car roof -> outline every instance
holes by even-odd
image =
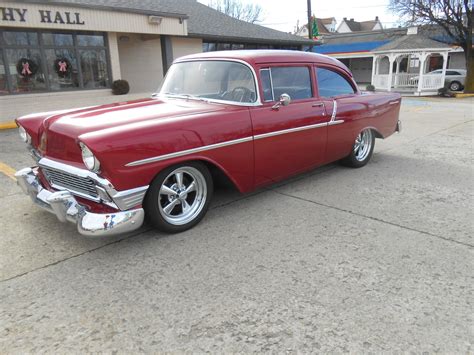
[[[207,60],[212,59],[230,59],[243,61],[253,66],[260,64],[293,63],[307,63],[324,64],[337,67],[352,76],[348,68],[342,63],[336,59],[325,55],[309,52],[286,50],[232,50],[228,51],[218,51],[208,52],[190,55],[178,58],[174,62],[203,59]]]

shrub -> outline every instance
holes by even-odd
[[[374,92],[375,90],[375,86],[371,84],[370,84],[366,86],[366,91],[369,91]]]
[[[112,87],[112,91],[114,95],[124,95],[129,93],[130,89],[129,83],[125,80],[121,80],[121,79],[113,82]]]

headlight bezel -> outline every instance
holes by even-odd
[[[31,142],[31,137],[28,133],[25,128],[20,125],[18,127],[18,132],[22,141],[27,144],[30,144]]]
[[[79,141],[79,145],[81,149],[81,154],[83,162],[87,169],[95,173],[99,171],[100,169],[100,162],[95,156],[91,150],[83,143]]]

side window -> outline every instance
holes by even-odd
[[[454,71],[448,71],[447,70],[446,75],[462,75],[458,72]]]
[[[277,99],[284,93],[288,94],[292,100],[304,99],[313,97],[309,67],[273,67],[271,70],[271,76],[273,87],[273,97]]]
[[[287,93],[293,100],[305,99],[313,97],[310,72],[308,67],[273,67],[260,70],[260,74],[262,85],[264,101],[271,101],[278,100],[282,93]]]
[[[272,88],[271,79],[270,69],[261,69],[260,72],[261,81],[262,85],[263,93],[263,97],[264,101],[274,101]]]
[[[316,68],[317,80],[318,88],[320,97],[331,97],[335,96],[352,94],[356,93],[354,89],[347,79],[346,79],[340,74],[334,71],[328,69],[322,68]]]

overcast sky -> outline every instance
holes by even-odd
[[[343,17],[353,18],[357,21],[373,20],[378,15],[385,28],[395,27],[398,17],[393,15],[387,10],[388,0],[328,0],[312,0],[312,10],[316,17],[335,17],[339,25]],[[300,25],[307,23],[307,0],[241,0],[242,2],[259,4],[263,10],[263,22],[259,24],[286,32],[292,32],[298,20],[300,21]],[[209,0],[199,0],[201,3],[208,4]]]

